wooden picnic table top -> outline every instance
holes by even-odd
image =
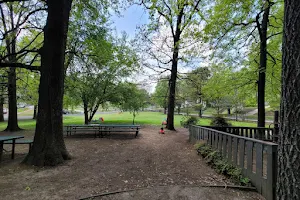
[[[86,125],[66,125],[66,127],[83,127],[90,126],[94,126],[98,127],[96,126],[103,127],[132,127],[137,128],[141,126],[139,125],[130,125],[126,124],[128,125],[124,124],[88,124]]]
[[[0,136],[0,142],[9,141],[10,140],[24,138],[24,136]]]

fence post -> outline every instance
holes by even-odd
[[[279,111],[274,111],[274,129],[272,137],[273,138],[273,142],[277,143],[278,142],[279,130]]]
[[[267,199],[270,199],[275,200],[276,198],[276,191],[277,173],[278,168],[277,165],[277,145],[271,145],[273,146],[269,146],[267,150],[267,189],[268,193],[267,195]]]

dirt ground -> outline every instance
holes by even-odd
[[[0,199],[21,199],[25,200],[40,199],[79,199],[101,194],[106,192],[144,188],[135,192],[129,192],[109,197],[97,198],[100,199],[126,199],[124,195],[128,197],[127,199],[153,199],[155,193],[159,199],[233,199],[232,196],[236,199],[263,199],[261,196],[254,192],[220,188],[204,188],[196,190],[192,189],[201,185],[233,185],[230,181],[223,176],[218,174],[206,164],[204,160],[197,154],[192,145],[188,143],[188,134],[186,129],[178,129],[177,132],[166,131],[166,135],[158,134],[159,127],[147,126],[142,128],[138,138],[134,138],[134,134],[112,134],[103,138],[96,138],[84,136],[68,137],[65,139],[67,147],[73,159],[59,166],[55,167],[39,168],[21,165],[20,163],[28,151],[28,145],[17,145],[16,150],[16,159],[12,161],[9,157],[11,152],[4,153],[3,161],[0,165]],[[179,192],[185,191],[187,193],[193,194],[195,198],[171,198],[168,194],[163,194],[159,197],[159,191],[173,191],[177,188]],[[32,138],[33,133],[27,132],[19,132],[14,135],[26,135],[26,138]],[[147,198],[143,195],[150,193],[152,193],[151,198]],[[5,145],[4,148],[10,151],[10,145]],[[166,189],[161,189],[161,187],[169,187]]]

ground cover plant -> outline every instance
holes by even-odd
[[[240,168],[234,166],[224,159],[220,153],[220,152],[213,149],[208,145],[204,143],[199,143],[195,145],[195,147],[198,153],[199,154],[204,158],[205,158],[207,164],[211,166],[219,173],[227,176],[231,179],[237,184],[244,186],[251,186],[250,179],[242,175],[241,170]]]

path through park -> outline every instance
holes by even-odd
[[[138,138],[120,136],[118,135],[112,135],[105,138],[80,137],[66,138],[67,147],[73,158],[73,159],[59,166],[52,168],[35,168],[19,165],[19,164],[28,148],[27,146],[22,147],[18,146],[16,150],[17,154],[17,159],[13,162],[4,157],[5,161],[0,166],[0,199],[78,199],[97,195],[113,191],[130,190],[128,192],[102,197],[98,197],[95,199],[213,199],[262,199],[258,193],[233,189],[199,187],[199,185],[233,185],[230,181],[207,166],[205,162],[201,157],[197,155],[192,145],[187,142],[188,136],[186,129],[180,129],[176,132],[167,132],[164,135],[158,134],[159,127],[155,127],[148,126],[142,128],[141,132]],[[32,137],[32,133],[26,133],[28,137]],[[135,189],[146,188],[139,190]]]

